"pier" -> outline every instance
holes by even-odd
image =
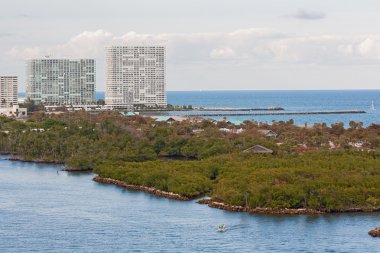
[[[236,116],[260,116],[281,115],[311,115],[332,114],[363,114],[367,113],[365,111],[355,110],[346,110],[344,111],[325,111],[305,112],[275,112],[255,113],[232,113],[228,114],[226,113],[213,113],[215,114],[209,113],[192,114],[180,115],[171,115],[174,116],[178,116],[199,117],[215,117]]]
[[[178,111],[281,111],[285,110],[284,108],[276,106],[272,106],[274,107],[254,108],[241,108],[231,107],[233,108],[225,107],[200,107],[184,108],[180,107],[166,108],[147,108],[137,109],[134,111],[143,112],[141,113],[157,112]]]

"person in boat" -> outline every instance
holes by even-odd
[[[226,230],[226,228],[224,224],[218,226],[218,231],[221,232],[227,231]]]

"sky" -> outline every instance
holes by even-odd
[[[52,58],[95,58],[97,62],[97,90],[105,91],[105,78],[104,47],[108,45],[164,43],[167,49],[167,82],[168,90],[254,90],[355,89],[380,89],[380,1],[376,0],[163,0],[69,0],[62,1],[41,0],[1,0],[0,23],[0,75],[19,75],[19,91],[25,91],[25,60],[33,58],[42,58],[48,55]]]

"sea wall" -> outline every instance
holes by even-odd
[[[313,215],[329,213],[341,213],[364,212],[379,212],[380,209],[367,210],[362,208],[356,208],[348,209],[343,211],[329,210],[328,211],[303,208],[294,209],[290,208],[261,208],[263,207],[251,208],[240,206],[230,205],[210,199],[202,199],[196,202],[202,204],[206,204],[210,207],[224,210],[234,212],[245,212],[253,214],[267,214],[290,215]],[[125,188],[129,190],[141,191],[155,195],[161,197],[177,200],[184,201],[188,201],[193,199],[182,195],[171,192],[163,191],[152,187],[137,185],[132,185],[127,183],[123,181],[110,178],[105,178],[100,176],[96,176],[92,179],[97,182],[107,184],[111,184]]]
[[[190,198],[175,193],[163,191],[155,188],[151,187],[136,185],[127,184],[126,182],[109,178],[105,178],[100,176],[94,176],[93,180],[100,183],[117,185],[118,186],[129,189],[130,190],[141,191],[145,192],[161,197],[178,200],[185,201],[191,200]]]
[[[255,214],[272,214],[293,215],[300,215],[304,214],[311,215],[321,214],[325,212],[315,210],[302,208],[298,209],[280,208],[249,208],[241,206],[237,206],[229,205],[219,202],[213,201],[209,199],[204,199],[197,202],[200,204],[207,204],[209,207],[216,208],[229,211],[238,212],[245,212]]]

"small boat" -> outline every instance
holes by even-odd
[[[226,226],[223,224],[221,225],[219,225],[217,231],[218,232],[226,232],[227,230]]]

